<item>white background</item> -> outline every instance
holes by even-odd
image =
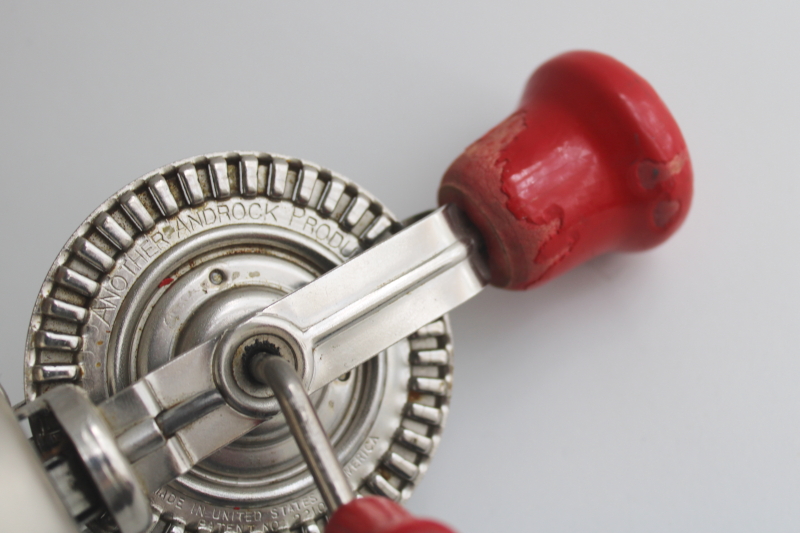
[[[452,314],[456,345],[456,381],[449,426],[428,475],[409,504],[414,512],[439,518],[462,532],[795,532],[800,530],[800,390],[799,315],[800,175],[800,8],[797,2],[628,1],[352,4],[174,3],[47,5],[5,1],[0,9],[0,205],[2,382],[15,402],[21,399],[22,354],[30,309],[48,268],[68,236],[98,204],[134,178],[174,160],[207,152],[240,149],[284,153],[320,163],[364,185],[402,218],[433,206],[439,177],[462,149],[513,110],[528,75],[540,63],[567,49],[595,49],[619,58],[650,81],[673,112],[689,144],[696,177],[695,201],[687,222],[671,241],[649,253],[602,257],[533,292],[515,294],[490,288]]]

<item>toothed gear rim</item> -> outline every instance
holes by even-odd
[[[32,314],[25,354],[25,392],[29,400],[65,382],[78,383],[98,403],[243,315],[281,297],[372,245],[382,233],[400,228],[397,220],[376,199],[346,178],[307,162],[267,153],[237,152],[206,155],[174,163],[136,180],[110,198],[86,219],[62,249],[43,283]],[[426,470],[447,416],[452,379],[451,331],[446,317],[441,317],[312,397],[350,478],[360,494],[378,494],[399,501],[406,500]],[[281,420],[275,419],[199,464],[196,468],[151,496],[155,531],[323,531],[325,508]],[[161,358],[140,354],[161,353]]]

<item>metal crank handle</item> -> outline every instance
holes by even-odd
[[[320,422],[309,396],[291,364],[282,358],[261,353],[254,357],[250,364],[250,370],[256,379],[271,387],[277,398],[290,430],[312,474],[328,509],[329,519],[326,532],[334,533],[455,533],[450,529],[439,523],[414,517],[400,505],[388,499],[376,496],[356,499],[347,477]]]
[[[692,171],[687,148],[676,122],[651,86],[633,71],[608,56],[591,52],[574,52],[559,56],[540,67],[528,81],[519,109],[466,150],[445,173],[439,192],[440,209],[403,231],[270,306],[226,334],[219,343],[223,356],[258,333],[268,333],[287,343],[289,355],[309,392],[315,391],[432,320],[477,294],[487,281],[504,288],[527,290],[603,253],[618,250],[641,250],[657,245],[677,230],[688,212],[692,194]]]
[[[96,490],[76,491],[72,488],[81,465],[64,461],[65,468],[47,470],[76,522],[88,521],[105,508],[124,533],[139,533],[151,520],[147,496],[280,411],[277,399],[252,375],[250,359],[261,351],[284,357],[293,370],[306,377],[302,386],[313,392],[468,299],[483,288],[487,274],[477,252],[477,240],[454,206],[446,206],[340,267],[204,343],[180,355],[95,407],[82,389],[69,385],[57,387],[18,409],[17,415],[61,430],[67,437],[42,454],[57,454],[62,444],[74,449],[73,456],[84,465]]]
[[[147,496],[280,411],[278,400],[253,373],[251,359],[261,352],[282,356],[296,380],[295,371],[308,377],[302,386],[313,392],[473,296],[484,287],[487,274],[477,254],[476,239],[453,205],[442,208],[403,231],[315,281],[212,339],[182,354],[95,407],[83,390],[71,385],[58,386],[17,410],[17,418],[30,420],[44,432],[67,435],[40,453],[60,457],[65,446],[72,451],[60,460],[46,468],[74,520],[82,524],[106,509],[123,533],[137,533],[147,527],[151,515]],[[74,489],[84,467],[90,478],[86,490]],[[341,470],[335,455],[330,460]]]
[[[489,278],[496,285],[517,289],[532,287],[604,251],[648,248],[668,238],[684,219],[691,200],[691,166],[684,141],[672,116],[647,82],[616,60],[598,53],[574,52],[555,58],[538,69],[529,80],[519,110],[466,150],[445,174],[439,194],[443,207],[351,260],[225,331],[220,337],[186,353],[144,379],[164,407],[170,407],[186,425],[177,431],[192,463],[248,431],[256,421],[279,412],[276,398],[258,392],[259,386],[248,377],[246,358],[265,348],[291,362],[310,394],[480,292]],[[134,401],[112,397],[107,407]],[[190,423],[192,412],[204,416]],[[231,425],[224,431],[216,430],[224,422]],[[179,410],[177,405],[192,400]],[[219,403],[217,392],[226,400]]]
[[[316,390],[481,291],[486,281],[505,288],[524,289],[537,285],[597,255],[614,250],[647,249],[665,240],[682,224],[691,203],[692,173],[686,144],[672,116],[648,83],[618,61],[598,53],[576,52],[557,57],[539,68],[529,80],[519,110],[462,153],[443,177],[439,198],[443,207],[366,252],[275,303],[225,333],[216,347],[215,375],[226,400],[242,412],[260,416],[273,411],[272,398],[259,402],[234,394],[236,377],[225,372],[244,366],[235,360],[260,343],[292,363],[308,393]]]
[[[485,284],[486,273],[477,255],[476,237],[470,233],[454,206],[443,208],[354,259],[272,305],[214,338],[180,355],[95,407],[83,390],[68,384],[53,389],[17,410],[17,418],[28,418],[45,431],[67,435],[41,454],[58,456],[62,447],[70,447],[73,461],[60,461],[47,471],[74,519],[82,523],[92,519],[105,508],[124,533],[138,533],[146,528],[151,517],[147,495],[189,470],[200,461],[245,434],[280,411],[278,401],[252,373],[250,359],[262,351],[283,357],[294,371],[306,376],[303,385],[310,392],[318,389],[476,294]],[[83,464],[91,479],[85,492],[73,489]]]
[[[387,265],[371,259],[395,255],[402,265],[409,265],[403,254],[429,245],[423,225],[443,222],[454,235],[463,235],[462,245],[442,246],[441,258],[448,248],[459,260],[448,263],[470,266],[457,274],[449,268],[430,268],[428,277],[405,274],[408,287],[421,287],[433,280],[459,295],[449,303],[459,303],[479,291],[488,265],[492,285],[513,289],[526,289],[540,284],[600,254],[616,250],[641,250],[657,245],[673,234],[685,219],[692,198],[692,170],[686,145],[675,121],[650,84],[613,58],[594,53],[576,52],[557,57],[539,68],[528,81],[519,110],[467,149],[445,173],[438,196],[443,209],[382,244],[372,254],[367,253],[278,302],[260,314],[256,321],[272,316],[290,318],[305,333],[315,355],[311,360],[316,366],[306,387],[313,391],[368,354],[358,352],[358,335],[347,336],[348,330],[368,338],[369,352],[378,346],[377,335],[398,323],[409,333],[430,319],[424,313],[426,302],[438,303],[441,293],[433,290],[406,293],[385,289],[403,277],[369,278],[370,271]],[[447,528],[432,522],[417,521],[393,502],[378,498],[364,498],[344,504],[333,513],[327,528],[329,533],[447,532]],[[324,473],[334,471],[335,455],[327,454],[332,459],[314,475],[322,491],[327,482]],[[388,322],[380,322],[382,306],[413,311],[387,315]],[[324,454],[310,453],[308,444],[300,444],[309,465]],[[361,294],[344,289],[362,279],[366,280]],[[295,425],[293,435],[301,443],[310,433]],[[387,345],[394,341],[388,335],[380,338]],[[476,227],[481,237],[471,238]],[[291,406],[282,400],[284,411]]]
[[[588,259],[607,251],[644,249],[662,242],[680,226],[691,203],[692,173],[686,145],[672,116],[647,82],[619,62],[600,54],[576,51],[555,58],[538,69],[529,80],[518,110],[467,149],[449,168],[440,185],[438,210],[314,281],[224,331],[220,336],[189,350],[102,403],[96,411],[83,391],[69,385],[55,388],[19,410],[17,416],[38,419],[41,432],[60,425],[98,489],[68,503],[72,517],[89,516],[99,495],[123,533],[144,530],[150,515],[146,495],[188,470],[199,461],[280,411],[277,399],[251,373],[251,359],[260,352],[280,356],[293,367],[307,393],[313,392],[477,294],[488,282],[504,288],[526,289],[550,279]],[[57,488],[69,496],[73,478],[54,469],[50,472]],[[431,392],[448,385],[431,377],[423,385]],[[60,442],[50,451],[58,456]],[[45,433],[36,442],[48,442]]]

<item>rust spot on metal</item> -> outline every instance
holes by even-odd
[[[174,278],[170,277],[168,277],[164,279],[159,283],[158,288],[162,288],[170,284],[174,281]]]

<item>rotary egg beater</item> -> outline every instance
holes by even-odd
[[[619,62],[594,52],[572,52],[540,66],[528,82],[519,108],[465,151],[444,174],[439,193],[439,208],[401,222],[385,205],[346,177],[307,161],[258,151],[208,154],[168,165],[132,182],[96,209],[70,238],[48,274],[33,311],[25,355],[26,402],[15,409],[15,416],[30,423],[32,448],[10,429],[17,423],[6,405],[4,466],[21,482],[5,500],[18,508],[40,509],[49,529],[69,531],[77,525],[96,531],[334,531],[444,531],[444,526],[415,519],[393,503],[405,500],[423,475],[439,441],[448,412],[452,380],[452,335],[446,313],[490,285],[517,290],[532,288],[608,250],[643,250],[664,241],[680,226],[690,207],[693,175],[686,145],[670,113],[648,83]]]

